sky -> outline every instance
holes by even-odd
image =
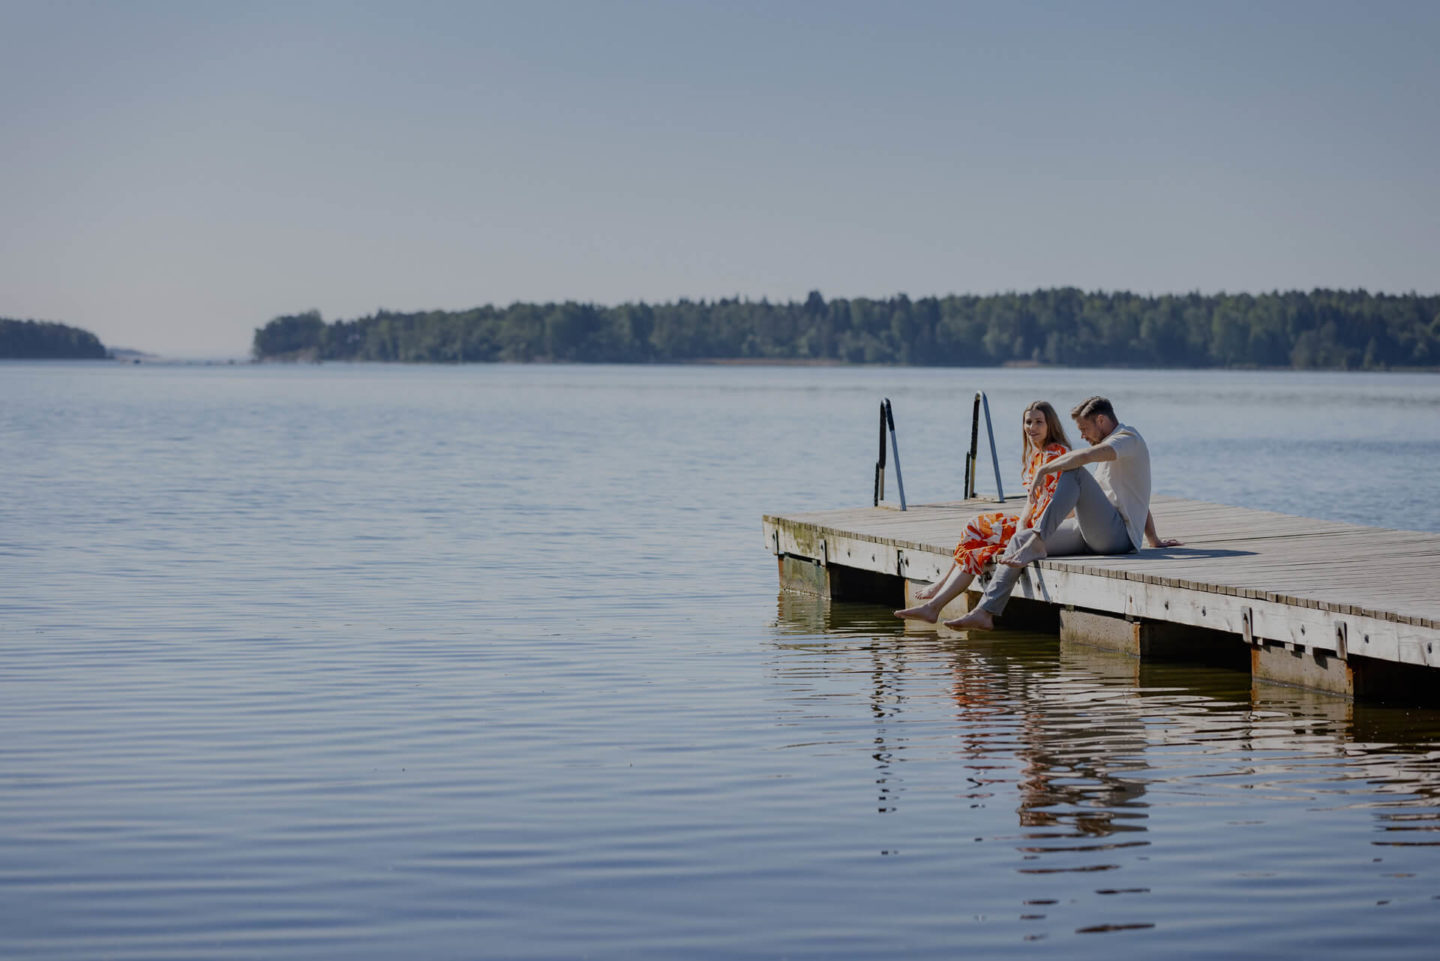
[[[245,357],[256,328],[278,315],[318,309],[328,322],[374,313],[570,300],[602,304],[688,299],[922,296],[1074,287],[1154,294],[1362,288],[1382,293],[1440,293],[1440,2],[960,2],[515,0],[511,2],[280,2],[0,0],[0,316],[68,323],[95,332],[105,344],[176,357]]]

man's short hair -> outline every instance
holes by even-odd
[[[1100,396],[1092,396],[1074,407],[1071,412],[1071,417],[1076,420],[1085,419],[1090,419],[1098,415],[1106,415],[1110,420],[1118,423],[1112,404],[1107,398]]]

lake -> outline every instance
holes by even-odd
[[[1007,489],[1018,492],[1019,410],[1034,398],[1061,409],[1100,392],[1150,441],[1156,492],[1378,526],[1440,531],[1440,376],[1416,374],[750,367],[7,364],[0,372],[0,955],[7,958],[624,959],[1112,958],[1428,958],[1440,936],[1440,712],[1255,685],[1245,673],[1187,664],[1148,664],[1021,632],[946,638],[905,629],[886,609],[782,594],[760,531],[761,514],[869,504],[880,398],[893,400],[907,497],[914,503],[958,498],[974,391],[988,392]],[[986,453],[979,488],[994,490]]]

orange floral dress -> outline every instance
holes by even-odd
[[[1020,515],[995,512],[980,515],[968,524],[960,542],[954,550],[954,561],[966,572],[978,576],[987,562],[1001,553],[1020,528]],[[1052,443],[1031,455],[1022,474],[1022,487],[1028,492],[1038,466],[1069,452],[1065,447],[1057,443]],[[1047,475],[1040,491],[1026,527],[1033,527],[1050,503],[1059,477],[1058,472]]]

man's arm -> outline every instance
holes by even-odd
[[[1158,535],[1153,516],[1153,512],[1148,512],[1144,530],[1145,539],[1150,547],[1166,547],[1181,546],[1182,542],[1175,539],[1161,539]]]
[[[1117,455],[1114,449],[1108,445],[1103,444],[1077,449],[1040,465],[1036,470],[1031,489],[1032,498],[1036,495],[1047,474],[1077,469],[1091,463],[1117,460]]]

